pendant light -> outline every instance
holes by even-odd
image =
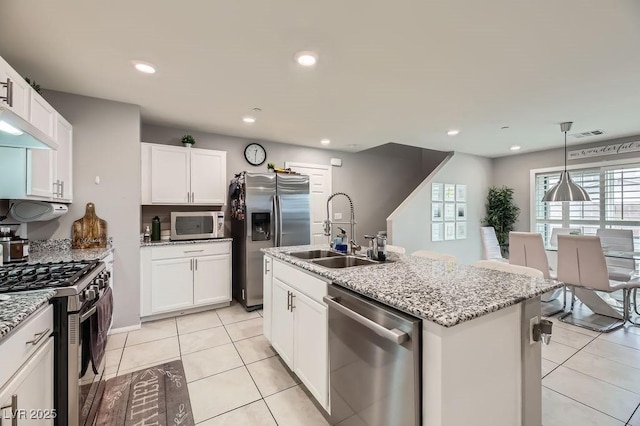
[[[567,133],[571,128],[573,122],[565,122],[560,124],[562,133],[564,131],[564,171],[561,173],[559,182],[546,192],[542,199],[543,202],[558,202],[573,201],[580,202],[591,201],[590,196],[584,188],[574,183],[567,170]]]

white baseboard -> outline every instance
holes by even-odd
[[[139,323],[139,324],[131,326],[116,328],[112,328],[108,333],[108,335],[110,335],[133,331],[137,330],[141,328],[141,323]]]

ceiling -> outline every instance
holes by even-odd
[[[509,154],[510,145],[521,145],[523,152],[562,146],[559,122],[575,121],[572,133],[603,128],[605,135],[568,141],[582,143],[640,134],[640,2],[636,0],[603,1],[593,0],[533,1],[495,0],[401,1],[395,2],[363,0],[308,2],[297,0],[248,1],[192,0],[185,2],[149,0],[82,1],[0,0],[0,54],[19,71],[47,88],[141,105],[143,122],[321,148],[320,139],[330,138],[330,149],[357,151],[389,142],[496,157]],[[294,63],[294,53],[312,49],[320,58],[312,70]],[[158,71],[153,75],[143,75],[132,68],[132,59],[153,63]],[[255,106],[262,109],[252,126],[241,121]],[[458,136],[447,136],[449,129],[460,129]]]

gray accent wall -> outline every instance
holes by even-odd
[[[73,125],[73,164],[74,202],[69,207],[69,212],[56,220],[47,222],[36,222],[28,224],[28,235],[30,239],[70,238],[73,221],[83,217],[87,202],[94,202],[98,216],[107,221],[108,233],[113,239],[115,248],[114,257],[114,328],[125,327],[139,324],[140,291],[139,246],[140,201],[141,193],[140,170],[140,108],[135,105],[53,91],[46,91],[42,96]],[[96,176],[100,176],[100,185],[95,183]]]
[[[530,170],[562,166],[564,162],[564,148],[555,149],[522,154],[502,157],[493,159],[493,170],[492,185],[507,186],[514,189],[514,200],[521,210],[519,218],[515,226],[516,231],[530,231]],[[634,158],[640,159],[640,152],[596,157],[568,161],[567,166]],[[580,145],[569,145],[568,150],[573,150],[627,142],[640,141],[640,136],[620,138]]]
[[[364,235],[386,229],[386,218],[429,174],[446,157],[447,153],[391,143],[356,153],[314,148],[207,133],[195,132],[183,129],[154,125],[142,124],[142,142],[181,146],[180,139],[186,133],[192,134],[197,141],[194,147],[227,151],[227,181],[231,180],[234,174],[241,171],[266,172],[266,164],[271,161],[278,167],[283,167],[286,161],[329,165],[331,158],[342,158],[342,167],[332,167],[332,190],[345,192],[352,197],[356,216],[358,243],[365,244]],[[267,157],[263,165],[256,167],[250,165],[244,158],[244,149],[250,142],[258,142],[266,149]],[[162,219],[167,217],[172,208],[157,206],[143,206],[141,230],[156,213]],[[333,211],[343,213],[343,220],[350,218],[348,204],[342,196],[333,200]],[[168,224],[163,224],[163,228],[167,228]]]
[[[393,244],[403,247],[410,253],[419,250],[428,250],[443,253],[451,254],[457,257],[461,263],[471,263],[482,258],[482,254],[479,228],[485,213],[484,201],[491,182],[492,171],[491,170],[492,160],[488,158],[455,152],[447,162],[418,188],[393,214],[389,219]],[[451,184],[463,184],[467,186],[467,239],[440,241],[431,241],[431,186],[432,182]]]

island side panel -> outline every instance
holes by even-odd
[[[521,303],[449,328],[443,327],[429,321],[423,321],[423,426],[521,426],[522,414]]]
[[[541,359],[541,343],[537,342],[531,343],[530,335],[531,331],[531,318],[540,318],[541,312],[541,298],[537,297],[521,303],[521,335],[522,371],[522,426],[538,426],[542,424],[542,395],[541,378],[542,374]]]

